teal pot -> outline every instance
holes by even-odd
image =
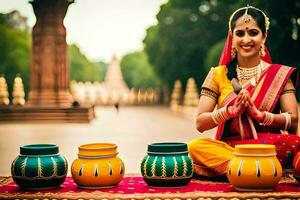
[[[21,188],[29,190],[40,190],[54,188],[59,187],[64,181],[66,177],[67,173],[67,162],[65,158],[59,154],[59,150],[58,146],[50,144],[36,144],[32,145],[27,145],[20,147],[20,154],[13,162],[11,167],[11,171],[13,179]]]
[[[149,186],[160,187],[175,187],[186,186],[190,181],[192,177],[193,173],[193,168],[192,161],[188,153],[187,144],[183,143],[155,143],[149,145],[147,154],[142,161],[141,165],[141,169],[142,175],[145,181]]]

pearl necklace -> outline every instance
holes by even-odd
[[[249,80],[255,77],[257,77],[258,80],[258,76],[259,78],[261,71],[262,73],[262,62],[260,62],[257,66],[249,68],[247,68],[241,67],[237,65],[236,72],[237,70],[237,76],[238,80]]]

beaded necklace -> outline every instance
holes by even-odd
[[[260,75],[262,71],[262,63],[260,60],[260,62],[257,66],[249,68],[247,68],[241,67],[237,65],[236,72],[237,70],[237,77],[240,82],[242,82],[242,80],[247,81],[251,80],[250,81],[251,84],[256,84]]]

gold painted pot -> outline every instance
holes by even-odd
[[[78,159],[74,160],[71,169],[72,176],[76,184],[81,188],[87,189],[91,189],[108,188],[116,186],[122,179],[124,175],[125,171],[124,163],[122,161],[117,155],[117,147],[115,144],[105,143],[95,143],[91,144],[80,145],[79,150]]]
[[[276,185],[279,181],[282,175],[282,168],[276,156],[276,150],[274,145],[254,144],[250,144],[248,145],[236,145],[234,153],[234,158],[229,162],[227,170],[227,177],[229,181],[234,187],[237,191],[272,191]]]

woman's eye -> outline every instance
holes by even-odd
[[[255,36],[259,34],[260,33],[256,30],[249,30],[248,34],[251,36]]]
[[[241,37],[245,35],[245,32],[243,31],[236,31],[235,34],[236,36]]]

